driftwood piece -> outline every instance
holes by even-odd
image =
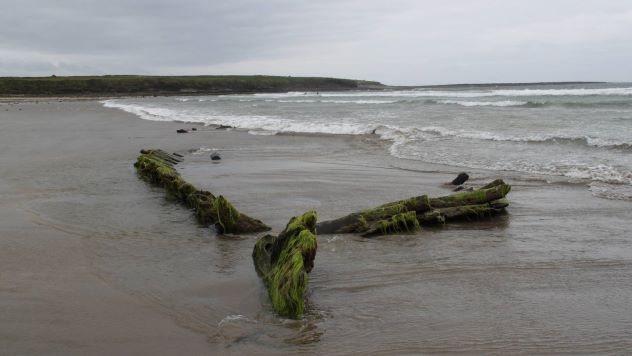
[[[304,312],[304,300],[308,282],[308,273],[313,269],[317,247],[317,243],[315,230],[317,215],[315,211],[309,211],[300,216],[291,219],[284,230],[278,236],[268,235],[260,238],[256,241],[252,256],[256,271],[266,285],[274,310],[280,315],[291,318],[300,318]]]
[[[511,191],[511,186],[498,179],[477,190],[460,192],[452,195],[432,198],[424,195],[389,203],[373,208],[350,214],[337,219],[321,222],[317,226],[318,234],[345,233],[358,233],[364,236],[371,236],[405,232],[413,232],[418,230],[420,226],[447,222],[460,219],[476,219],[490,216],[502,212],[509,203],[503,198]]]
[[[219,233],[254,233],[271,230],[268,226],[258,220],[241,213],[227,200],[222,196],[216,197],[208,191],[199,190],[194,186],[182,179],[173,166],[183,160],[162,150],[141,150],[141,154],[134,165],[139,175],[150,182],[166,189],[167,193],[194,209],[198,221],[206,226],[214,225]]]

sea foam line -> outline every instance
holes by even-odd
[[[273,133],[293,133],[363,135],[374,133],[387,140],[431,139],[428,135],[444,137],[454,137],[470,139],[494,141],[507,141],[533,143],[573,143],[593,147],[616,149],[632,149],[632,142],[624,142],[608,138],[585,136],[574,136],[558,134],[522,136],[514,136],[484,131],[460,129],[451,129],[439,126],[409,127],[402,127],[377,123],[329,122],[304,122],[270,116],[258,115],[242,116],[220,115],[206,115],[184,110],[176,110],[165,108],[121,103],[115,100],[106,100],[102,102],[105,107],[116,108],[129,112],[147,120],[158,121],[177,121],[203,123],[207,125],[226,125],[259,133],[263,130]]]
[[[445,90],[423,89],[399,90],[365,91],[325,92],[318,93],[312,92],[265,93],[261,93],[250,95],[251,97],[270,98],[276,98],[301,97],[305,98],[322,97],[456,97],[465,98],[488,97],[500,96],[513,97],[563,96],[632,96],[632,87],[621,87],[619,88],[576,88],[554,89],[504,89],[482,90]]]

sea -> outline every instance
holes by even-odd
[[[632,200],[632,83],[583,83],[579,84],[508,85],[428,87],[368,91],[268,93],[236,95],[127,98],[102,101],[103,106],[125,110],[147,120],[190,122],[225,126],[245,130],[254,135],[296,134],[327,135],[372,135],[385,142],[390,154],[395,157],[469,169],[484,169],[525,175],[539,179],[558,182],[585,183],[595,196],[602,198]]]

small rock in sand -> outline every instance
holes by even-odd
[[[179,129],[178,128],[177,133],[188,133],[188,131],[184,129]]]
[[[213,152],[210,156],[211,160],[221,160],[221,156],[217,152]]]
[[[458,174],[458,176],[450,183],[453,185],[461,185],[466,182],[469,178],[469,176],[467,173],[463,172],[462,172]]]

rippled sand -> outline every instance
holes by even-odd
[[[198,126],[199,131],[179,136],[174,130],[191,124],[149,122],[93,102],[0,104],[0,345],[6,354],[99,354],[304,353],[345,354],[440,353],[495,354],[624,353],[632,347],[632,310],[628,306],[632,290],[632,213],[629,201],[599,199],[582,185],[547,184],[532,177],[512,176],[509,215],[490,221],[424,230],[418,234],[367,239],[351,236],[321,235],[315,268],[310,276],[309,313],[303,321],[282,320],[272,313],[264,290],[254,271],[250,256],[255,237],[218,237],[211,230],[197,226],[189,211],[165,198],[163,190],[150,187],[136,177],[132,164],[140,148],[153,147],[182,152],[202,147],[220,151],[224,160],[213,165],[206,151],[188,156],[180,171],[192,183],[227,196],[238,208],[280,230],[291,216],[315,208],[323,219],[420,193],[448,194],[442,183],[451,179],[459,169],[391,158],[382,143],[369,137],[256,136],[241,132],[218,131]],[[472,171],[476,184],[495,178],[495,172]]]

